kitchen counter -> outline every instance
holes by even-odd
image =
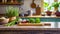
[[[7,27],[9,26],[4,26],[0,25],[0,30],[60,30],[60,28],[57,28],[49,26],[20,26],[14,25],[16,26],[11,26]]]
[[[60,28],[57,28],[49,26],[16,26],[18,25],[12,26],[8,26],[10,27],[0,25],[0,34],[60,34]]]
[[[49,16],[43,16],[38,15],[34,16],[28,16],[24,18],[34,18],[38,17],[43,18],[60,18],[60,17],[56,17],[55,15]]]
[[[8,28],[7,26],[2,26],[2,25],[0,25],[0,30],[60,30],[60,28],[50,27],[50,26],[17,26],[16,24],[15,26],[9,26]],[[52,18],[54,18],[55,21],[57,21],[57,20],[60,21],[59,19],[60,17],[55,17],[55,16],[46,16],[44,17],[44,16],[28,16],[30,18],[30,17],[42,17],[42,18],[45,18],[46,17],[46,18],[50,18],[48,19],[49,21],[53,21],[53,19]],[[47,20],[45,19],[45,20]],[[56,18],[56,19],[55,19]],[[58,18],[58,19],[57,18]],[[49,19],[50,19],[50,20]]]
[[[17,25],[14,25],[14,26],[3,26],[3,25],[0,25],[0,34],[60,34],[60,27],[53,27],[53,24],[52,27],[51,26],[17,26]],[[41,17],[41,19],[43,19],[42,21],[45,20],[46,21],[48,20],[48,23],[50,20],[51,22],[55,22],[55,25],[54,26],[57,24],[57,25],[59,24],[58,22],[60,22],[60,17],[54,17],[54,16],[53,17],[49,17],[49,16],[47,17],[38,16],[38,17]],[[34,18],[35,16],[28,16],[28,18],[33,17]],[[47,19],[48,18],[48,19]],[[54,21],[53,20],[54,20]],[[57,21],[57,22],[56,21]],[[58,24],[57,23],[58,23]]]

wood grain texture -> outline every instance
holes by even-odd
[[[19,23],[18,26],[44,26],[44,24],[40,23]]]

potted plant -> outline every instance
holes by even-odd
[[[47,8],[46,14],[48,15],[46,16],[51,16],[52,12],[50,11],[51,9],[51,7],[48,3],[44,2],[44,7]]]
[[[56,12],[55,11],[56,16],[60,16],[59,14],[60,14],[59,10],[58,9],[60,2],[54,2],[53,4],[52,2],[52,7],[54,7]]]
[[[55,11],[57,11],[59,6],[59,2],[54,2],[53,4],[52,2],[52,7],[56,8],[55,9]]]
[[[47,12],[46,11],[47,15],[47,16],[51,16],[52,12],[49,10],[51,10],[51,6],[49,6]]]
[[[17,16],[19,16],[18,9],[18,8],[11,7],[9,6],[6,10],[6,15],[9,19],[9,22],[16,19]]]
[[[60,17],[60,12],[57,10],[55,13],[57,17]]]

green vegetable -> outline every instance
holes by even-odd
[[[9,6],[10,7],[6,8],[6,15],[9,19],[9,17],[19,16],[19,14],[18,10],[19,12],[18,8],[16,8]]]
[[[15,25],[16,20],[14,20],[12,21],[7,24],[4,25],[6,26],[10,26]]]
[[[40,18],[36,18],[35,21],[35,23],[40,23]]]
[[[19,19],[19,17],[16,18],[16,19],[4,25],[7,26],[11,26],[15,25],[15,24]]]
[[[7,26],[11,26],[15,25],[16,22],[18,22],[19,18],[18,16],[16,19],[4,25]]]
[[[33,18],[29,18],[30,23],[35,23],[35,19]]]

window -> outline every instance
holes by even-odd
[[[53,0],[44,0],[44,3],[47,3],[49,5],[46,7],[44,7],[44,11],[47,11],[49,6],[51,6],[51,4],[55,1]],[[53,9],[55,8],[51,7],[51,11],[55,10]]]
[[[59,4],[58,10],[60,11],[60,6]],[[57,1],[60,2],[60,0]]]
[[[60,2],[60,0],[57,1]]]
[[[49,3],[48,4],[49,6],[54,2],[58,2],[56,1],[60,2],[60,0],[44,0],[43,2]],[[59,28],[60,24],[59,26],[60,22],[55,23],[57,22],[49,22],[53,25],[51,26],[54,27],[58,26]],[[47,9],[48,7],[46,7],[42,6],[44,7],[43,10],[45,11],[49,10]],[[53,7],[51,7],[51,11],[54,11],[55,8]],[[59,12],[60,10],[60,5],[58,8]],[[48,21],[47,23],[49,23]],[[43,3],[43,4],[44,4],[45,3]]]

